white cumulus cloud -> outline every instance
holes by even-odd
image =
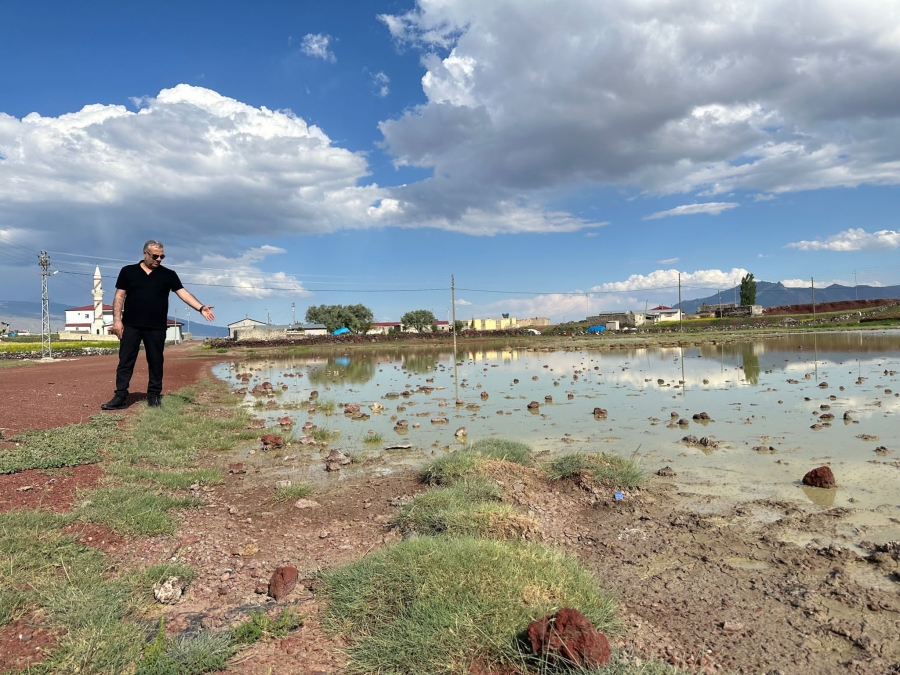
[[[390,85],[390,77],[383,72],[380,71],[373,74],[372,79],[375,89],[376,95],[382,98],[386,97],[390,92],[389,83]]]
[[[679,270],[656,270],[646,275],[634,274],[624,281],[612,282],[606,282],[590,289],[594,292],[626,292],[640,290],[668,290],[677,289],[679,281]],[[747,270],[740,268],[734,268],[729,271],[714,269],[691,272],[681,272],[680,277],[682,289],[697,288],[730,288],[740,283],[740,279],[747,274]]]
[[[714,0],[624,0],[614,3],[580,0],[559,4],[521,0],[418,0],[413,11],[380,17],[396,41],[422,50],[424,103],[380,124],[385,147],[397,164],[429,168],[436,178],[391,191],[407,210],[457,218],[468,209],[489,209],[500,202],[547,195],[572,185],[630,185],[649,193],[717,195],[740,189],[769,198],[783,192],[865,184],[892,185],[900,183],[900,52],[896,29],[899,6],[877,0],[846,2],[792,0],[721,3]]]
[[[179,266],[178,271],[183,283],[188,287],[206,285],[216,287],[218,292],[235,298],[256,299],[284,296],[294,297],[311,295],[296,276],[280,272],[270,272],[262,270],[258,265],[268,256],[286,253],[286,249],[265,245],[247,250],[238,257],[228,257],[224,255],[212,254],[204,255],[199,261],[186,263]]]
[[[701,214],[718,215],[724,211],[738,207],[739,203],[729,202],[708,202],[710,203],[691,204],[678,206],[668,210],[657,212],[644,217],[644,220],[651,220],[674,216],[694,215]]]
[[[882,230],[869,233],[861,228],[851,228],[830,236],[823,240],[805,240],[787,244],[787,248],[793,248],[805,251],[820,251],[818,250],[845,252],[852,251],[868,251],[891,250],[900,247],[900,231],[892,230]]]
[[[301,52],[309,56],[322,59],[329,62],[335,62],[336,58],[333,52],[328,49],[332,39],[330,35],[321,34],[307,34],[303,37],[301,45]]]

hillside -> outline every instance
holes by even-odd
[[[816,304],[856,300],[858,291],[858,300],[868,300],[900,298],[900,286],[877,287],[861,285],[857,288],[835,284],[827,287],[814,289]],[[811,303],[811,292],[809,288],[787,288],[780,282],[772,282],[758,281],[756,304],[766,307],[807,304]],[[682,301],[682,307],[686,313],[695,313],[701,304],[717,304],[720,296],[722,302],[733,302],[735,295],[735,287],[721,289],[721,297],[718,292],[705,297]]]

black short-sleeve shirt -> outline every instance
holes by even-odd
[[[161,266],[147,274],[139,263],[122,267],[116,282],[116,288],[126,292],[122,319],[124,325],[137,328],[163,330],[167,329],[168,293],[180,290],[183,286],[176,272],[168,268]]]

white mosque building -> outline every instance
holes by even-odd
[[[113,321],[113,305],[103,303],[102,277],[98,265],[94,273],[92,290],[93,304],[84,306],[66,309],[64,333],[60,333],[60,339],[88,340],[95,336],[106,336],[113,337],[110,332]],[[180,342],[184,339],[182,331],[183,323],[169,318],[167,322],[167,342]]]

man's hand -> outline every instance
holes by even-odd
[[[211,321],[215,319],[214,313],[212,312],[213,306],[204,306],[201,312],[201,314],[207,321]]]
[[[110,329],[110,333],[116,336],[121,340],[123,335],[124,326],[121,320],[117,321],[114,321]]]

